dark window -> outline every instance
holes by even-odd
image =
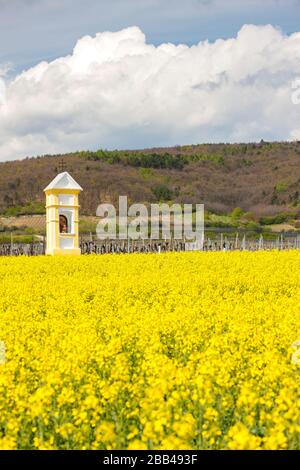
[[[60,215],[59,218],[59,227],[60,233],[68,233],[68,221],[66,216],[62,215]]]

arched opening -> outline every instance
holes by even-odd
[[[61,214],[60,216],[59,214],[59,229],[60,233],[68,233],[68,221],[66,216]]]

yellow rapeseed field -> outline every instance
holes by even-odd
[[[300,337],[300,253],[296,251],[274,252],[249,253],[175,253],[156,255],[114,255],[70,257],[0,258],[0,339],[6,347],[6,361],[0,364],[0,449],[300,449],[300,371],[294,344]]]

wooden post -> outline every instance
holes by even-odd
[[[10,254],[12,257],[13,253],[13,236],[11,231],[11,235],[10,250]]]
[[[246,236],[245,233],[242,241],[242,250],[246,250]]]
[[[239,235],[237,231],[235,241],[235,249],[237,250],[238,249]]]

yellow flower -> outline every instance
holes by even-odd
[[[299,306],[300,302],[300,251],[246,252],[176,253],[121,256],[39,257],[0,258],[0,342],[5,345],[5,363],[0,365],[0,449],[247,449],[300,449],[300,376],[294,355],[300,338]]]

